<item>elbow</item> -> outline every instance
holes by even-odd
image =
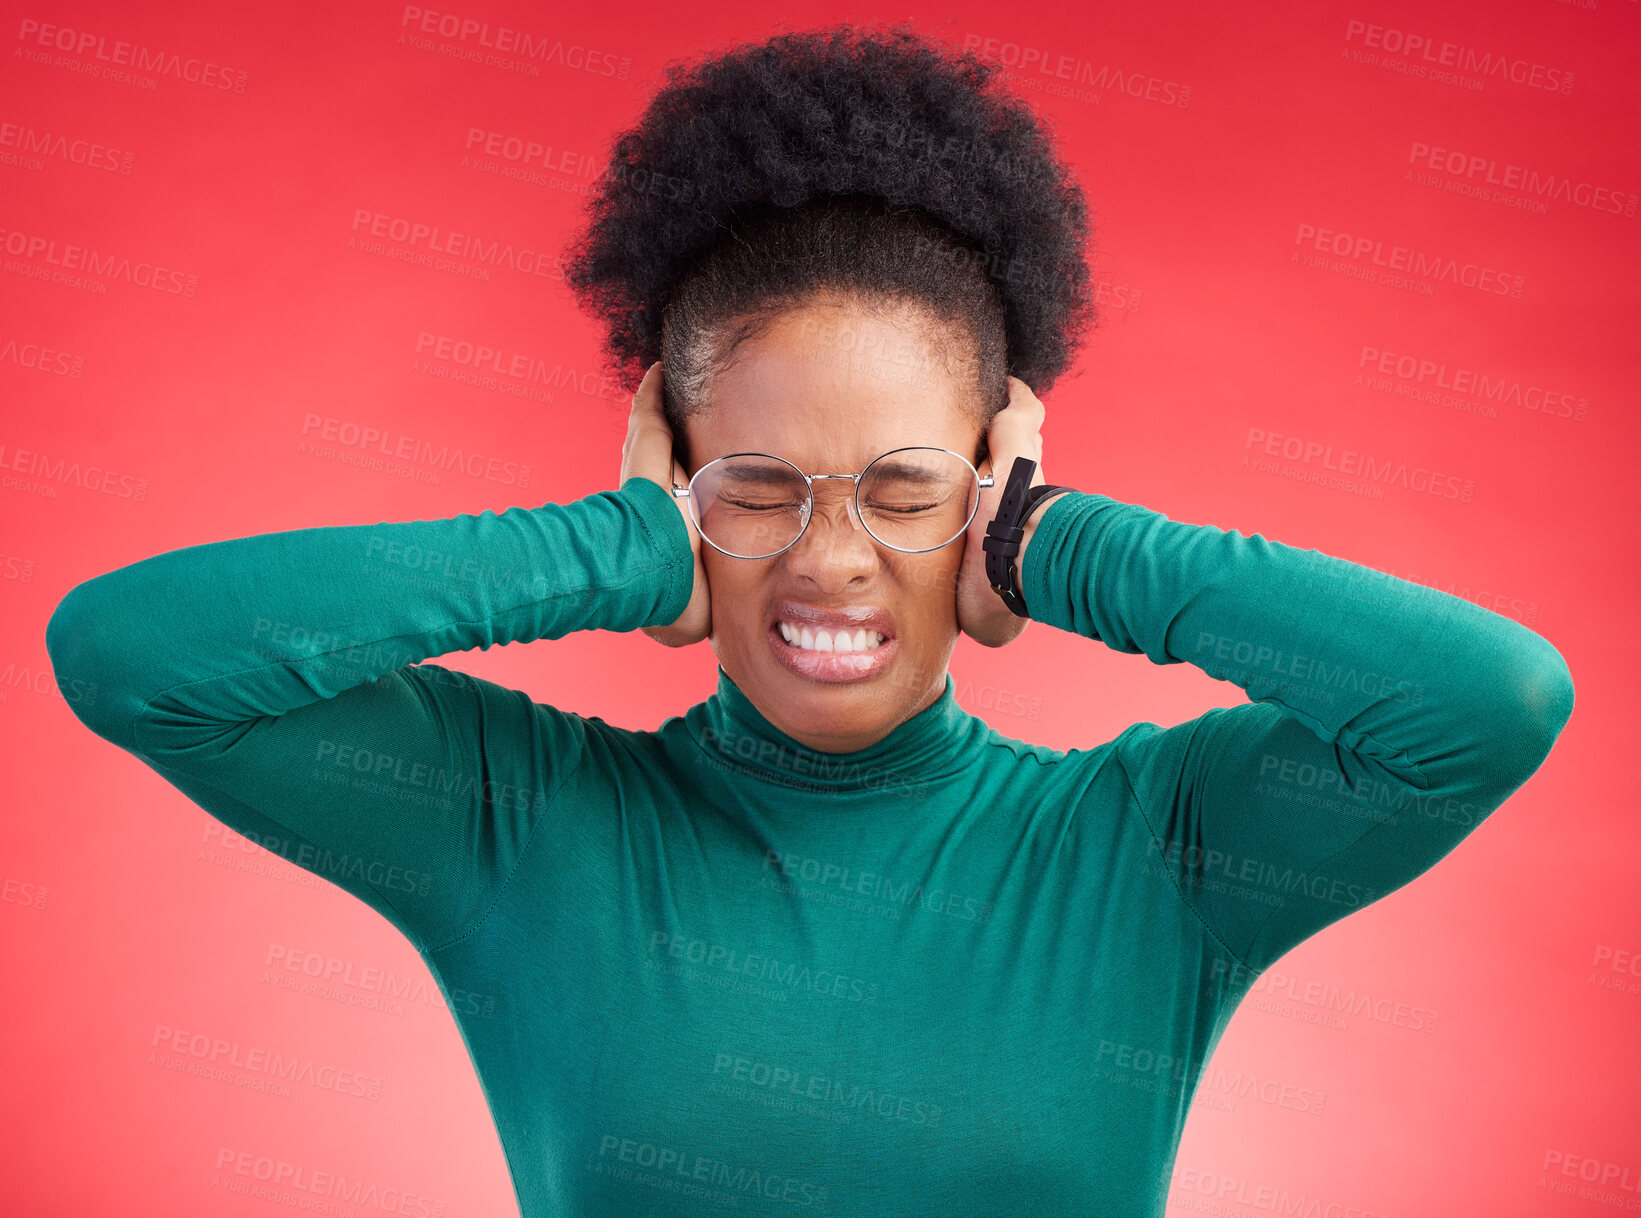
[[[82,634],[81,623],[86,584],[74,586],[59,602],[48,620],[45,632],[45,643],[49,659],[59,680],[81,659],[77,641]]]
[[[1540,768],[1571,716],[1575,698],[1573,679],[1565,658],[1547,639],[1529,631],[1531,644],[1520,651],[1499,692],[1500,713],[1495,736],[1500,777],[1508,781],[1511,791],[1522,784]]]
[[[132,746],[130,698],[121,698],[119,676],[106,645],[106,617],[99,609],[94,579],[73,587],[60,601],[48,621],[45,632],[45,646],[57,688],[76,717],[95,734],[128,748]]]
[[[85,606],[87,598],[85,583],[70,590],[57,605],[49,618],[45,632],[45,647],[59,688],[72,681],[85,680],[96,665],[89,655],[86,644],[90,633]]]

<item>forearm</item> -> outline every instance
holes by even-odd
[[[47,628],[47,647],[59,680],[94,680],[100,689],[95,703],[75,704],[76,713],[98,734],[136,752],[136,718],[146,713],[223,724],[283,713],[432,656],[592,629],[624,631],[673,620],[688,600],[693,560],[681,519],[660,486],[633,478],[624,488],[575,501],[435,520],[298,529],[188,547],[130,564],[74,587],[57,608]]]
[[[1020,572],[1032,617],[1160,663],[1189,662],[1306,723],[1319,737],[1378,760],[1386,769],[1427,787],[1487,774],[1497,780],[1535,770],[1570,712],[1573,693],[1564,660],[1546,640],[1519,624],[1459,598],[1326,555],[1220,529],[1171,521],[1160,513],[1100,496],[1072,492],[1041,508]]]

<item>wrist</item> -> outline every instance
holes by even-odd
[[[690,539],[690,525],[678,508],[679,500],[653,479],[638,474],[628,478],[611,495],[629,507],[642,535],[652,569],[659,574],[660,586],[656,591],[657,602],[642,627],[659,627],[673,624],[687,611],[694,587],[696,559]]]
[[[1072,489],[1068,488],[1046,496],[1036,504],[1030,516],[1023,526],[1023,533],[1015,561],[1016,581],[1016,591],[1023,596],[1024,592],[1023,587],[1026,555],[1037,528],[1050,506],[1065,494],[1071,493]]]

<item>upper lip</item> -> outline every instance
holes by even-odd
[[[777,600],[772,607],[772,619],[829,631],[865,629],[875,631],[886,639],[893,637],[893,616],[886,608],[874,605],[847,605],[832,607],[823,607],[804,602]]]

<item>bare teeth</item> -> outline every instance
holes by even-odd
[[[779,620],[776,625],[785,641],[794,647],[807,650],[845,652],[861,652],[874,650],[881,645],[884,636],[875,631],[862,628],[851,631],[840,628],[836,630],[812,629],[807,626],[798,626]]]

